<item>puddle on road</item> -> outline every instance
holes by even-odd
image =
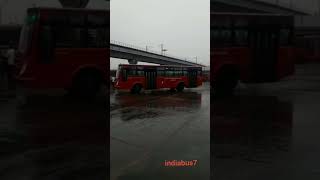
[[[8,116],[1,119],[9,124],[13,127],[4,127],[3,123],[0,124],[2,129],[10,128],[15,132],[19,132],[18,136],[8,132],[0,131],[0,136],[7,137],[0,139],[1,146],[5,147],[0,150],[3,156],[2,161],[6,163],[6,167],[0,166],[0,171],[5,172],[0,174],[0,179],[21,179],[25,178],[30,179],[97,179],[105,177],[105,172],[107,168],[106,159],[107,159],[106,146],[107,139],[105,134],[109,131],[106,124],[107,117],[105,112],[106,100],[101,100],[86,102],[67,98],[60,96],[54,96],[38,95],[29,97],[27,103],[21,107],[14,104],[7,111]]]
[[[121,115],[122,113],[121,119],[124,121],[128,121],[136,119],[143,119],[154,118],[160,115],[161,113],[155,109],[154,110],[150,109],[146,109],[146,110],[138,108],[128,108],[121,110]]]
[[[264,97],[260,96],[237,96],[215,101],[211,113],[211,142],[213,149],[212,154],[215,159],[223,159],[240,160],[261,163],[271,163],[280,156],[290,150],[292,131],[293,107],[291,102],[282,102],[277,97],[269,96]]]
[[[178,97],[173,95],[171,96],[159,96],[161,97],[156,96],[140,97],[132,95],[130,96],[117,96],[116,98],[120,105],[115,106],[111,112],[111,120],[114,119],[119,118],[123,121],[128,121],[146,119],[156,119],[160,117],[165,117],[180,116],[176,113],[190,113],[198,110],[201,106],[201,94],[192,93],[194,99],[188,99],[184,97]]]
[[[121,142],[115,140],[111,141],[111,154],[112,158],[111,179],[193,179],[197,178],[208,177],[209,171],[209,157],[209,120],[210,96],[209,89],[206,85],[206,88],[199,90],[200,89],[187,90],[181,93],[172,93],[165,91],[159,91],[148,94],[134,95],[123,93],[115,94],[111,95],[111,104],[116,105],[111,112],[111,136],[121,140]],[[191,158],[199,160],[202,163],[196,167],[177,168],[173,167],[164,167],[163,162],[167,159],[181,159],[188,160]],[[136,146],[132,145],[138,145],[145,148],[136,153]],[[145,151],[149,155],[145,157]],[[194,146],[194,148],[186,148]]]

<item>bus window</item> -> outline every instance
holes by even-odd
[[[103,48],[107,47],[109,41],[108,39],[109,35],[109,31],[107,29],[103,28],[91,28],[89,29],[88,30],[88,47]]]
[[[91,27],[99,27],[103,26],[102,27],[108,24],[109,24],[107,16],[96,15],[90,14],[88,16],[88,25]]]
[[[281,29],[280,32],[279,41],[280,45],[289,45],[290,43],[290,30],[288,29]]]
[[[247,46],[248,44],[248,31],[246,30],[236,29],[234,32],[234,41],[235,45],[240,46]]]
[[[44,26],[41,28],[40,39],[40,58],[41,56],[40,61],[44,63],[48,63],[52,62],[53,58],[53,53],[54,49],[53,44],[53,37],[52,28],[51,30],[50,26]]]
[[[227,45],[233,44],[232,43],[232,31],[230,30],[224,29],[226,30],[222,30],[220,36],[221,34],[221,39],[222,39],[224,44]]]
[[[167,77],[172,77],[173,75],[173,71],[171,70],[167,70],[165,74]]]
[[[21,31],[20,38],[20,40],[18,50],[21,54],[25,54],[25,53],[29,52],[29,50],[31,46],[32,39],[33,27],[33,23],[31,23],[28,16],[26,20],[26,24],[23,27]]]
[[[220,41],[219,40],[220,37],[218,29],[215,29],[211,30],[211,39],[214,40],[210,42],[213,42],[213,46],[214,45],[218,44],[216,43]]]
[[[127,72],[128,76],[136,76],[136,69],[128,69]]]
[[[140,70],[137,70],[136,74],[137,72],[137,76],[144,76],[144,71]]]
[[[228,29],[223,29],[219,28],[221,29],[213,29],[211,33],[212,43],[213,46],[215,47],[232,45],[233,44],[232,35],[232,30]]]
[[[86,15],[84,14],[79,14],[73,15],[72,14],[68,15],[69,17],[69,24],[72,26],[79,26],[84,27],[86,23]]]
[[[77,27],[55,27],[55,44],[56,48],[82,48],[86,47],[86,30],[85,28]]]
[[[128,77],[127,70],[128,69],[122,69],[122,74],[121,72],[122,76],[122,80],[124,81],[127,81],[127,75]]]
[[[19,52],[24,54],[24,53],[28,52],[29,49],[31,45],[32,35],[32,30],[31,25],[25,25],[22,30],[21,32],[20,39],[19,48]]]
[[[121,68],[120,66],[116,72],[116,79],[119,79]]]
[[[157,71],[157,75],[160,76],[165,76],[165,71],[161,70],[158,69]]]
[[[70,32],[70,28],[62,27],[56,27],[54,28],[55,40],[55,44],[56,48],[63,48],[72,47],[72,38],[71,40],[72,34]]]

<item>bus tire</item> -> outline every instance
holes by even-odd
[[[73,88],[73,94],[76,94],[77,96],[86,97],[94,97],[99,91],[101,87],[102,83],[102,79],[99,75],[98,73],[91,72],[87,72],[85,73],[81,73],[75,78]]]
[[[224,95],[228,94],[232,94],[234,91],[234,90],[238,84],[239,78],[239,74],[235,67],[227,67],[222,69],[221,69],[217,76],[217,78],[215,82],[214,83],[214,90],[216,93],[217,94],[224,94]]]
[[[142,88],[141,85],[137,84],[136,84],[132,87],[131,92],[133,94],[139,94]]]
[[[176,89],[177,89],[178,92],[182,92],[183,91],[185,86],[184,87],[184,83],[179,83]]]

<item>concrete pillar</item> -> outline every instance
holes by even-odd
[[[136,60],[132,59],[128,59],[129,64],[133,64],[135,65],[139,62]]]

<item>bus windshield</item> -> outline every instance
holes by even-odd
[[[119,79],[121,68],[121,66],[119,66],[117,71],[116,72],[116,79]]]
[[[18,51],[18,52],[23,54],[27,53],[27,52],[30,48],[32,39],[33,25],[33,24],[30,20],[30,18],[34,16],[29,16],[28,16],[26,20],[25,24],[22,29],[21,31],[19,44]]]

